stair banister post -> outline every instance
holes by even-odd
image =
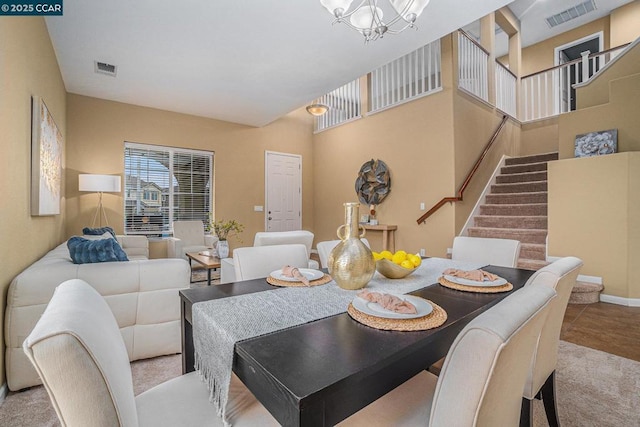
[[[588,58],[590,54],[590,50],[586,50],[588,51],[581,52],[582,60],[582,78],[580,82],[578,83],[580,83],[584,82],[590,78],[589,73],[589,60]]]

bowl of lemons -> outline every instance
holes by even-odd
[[[420,256],[416,254],[409,254],[405,251],[399,250],[394,253],[387,251],[383,251],[379,253],[373,251],[373,255],[376,262],[376,270],[385,277],[392,279],[397,279],[406,277],[414,271],[420,266],[422,260]]]

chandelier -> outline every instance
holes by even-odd
[[[320,0],[321,4],[336,18],[333,23],[342,23],[362,34],[367,42],[381,38],[386,34],[397,34],[408,28],[415,28],[415,21],[431,0],[362,0],[358,6],[350,9],[353,0]],[[384,11],[391,14],[391,19],[383,20]],[[379,4],[389,2],[382,8]]]

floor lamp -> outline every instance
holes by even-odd
[[[109,225],[108,222],[102,199],[104,192],[121,192],[121,176],[92,174],[79,174],[79,191],[94,192],[99,193],[99,202],[90,227],[95,227],[96,218],[100,217],[99,222],[99,226],[101,226],[101,220],[103,216],[105,220],[105,225]]]

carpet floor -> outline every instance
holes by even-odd
[[[560,341],[557,375],[557,391],[560,422],[563,427],[640,427],[640,362],[634,361],[567,342]],[[17,393],[11,392],[0,407],[0,426],[12,427],[25,426],[60,426],[43,386],[39,386]],[[132,362],[134,390],[136,395],[181,373],[181,359],[179,354]],[[534,427],[548,426],[541,401],[534,401]]]

